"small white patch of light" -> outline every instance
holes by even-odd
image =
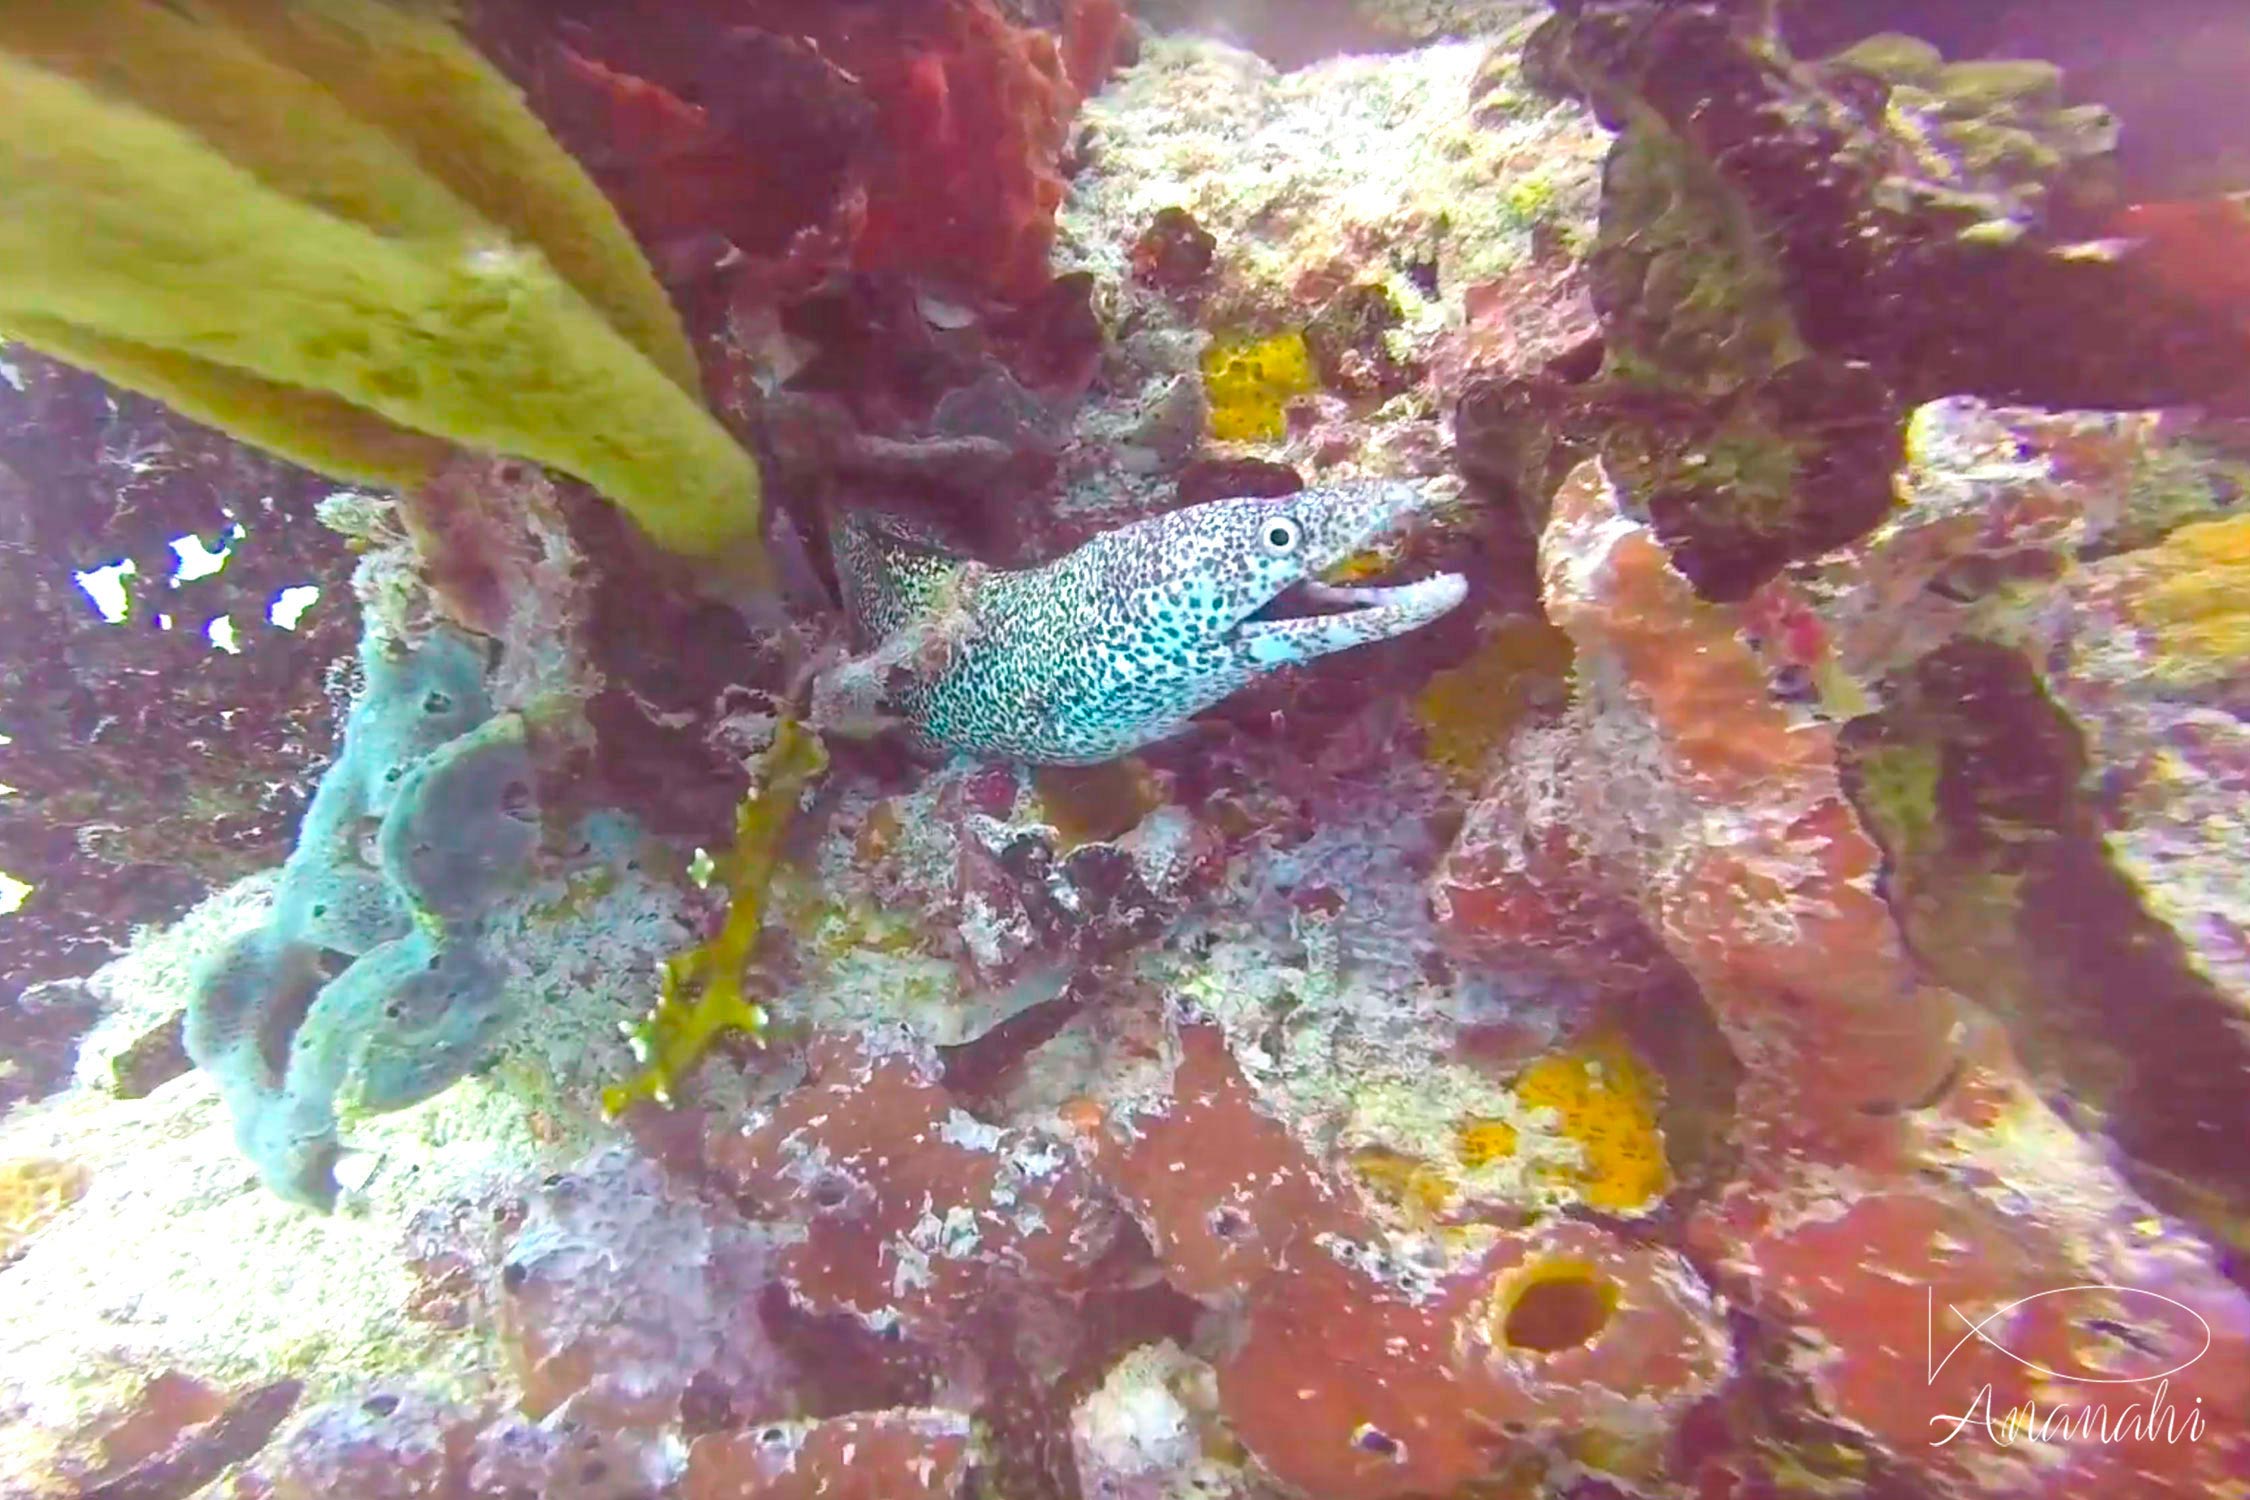
[[[8,361],[0,358],[0,381],[4,381],[20,394],[28,389],[28,384],[19,367]]]
[[[208,622],[205,632],[213,647],[229,654],[239,654],[240,649],[234,624],[230,616],[220,615]]]
[[[129,611],[129,598],[124,581],[137,573],[137,565],[129,558],[99,568],[74,573],[74,579],[106,622],[116,624],[125,622]]]
[[[174,538],[168,544],[179,559],[172,580],[174,586],[220,572],[231,555],[234,543],[240,540],[244,533],[240,525],[230,529],[217,552],[207,549],[201,538],[192,534]]]
[[[159,629],[167,631],[171,630],[174,624],[173,617],[168,613],[159,613],[156,618]]]
[[[21,908],[33,890],[33,886],[0,872],[0,915],[12,914]]]
[[[285,588],[279,592],[269,606],[268,617],[270,622],[285,630],[295,630],[304,613],[319,599],[322,590],[310,584]]]

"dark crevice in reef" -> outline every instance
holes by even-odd
[[[2020,654],[1992,643],[1961,640],[1930,654],[1886,686],[1886,710],[1848,725],[1842,742],[1849,792],[1886,850],[1891,899],[1920,962],[1940,980],[1994,1008],[2056,1108],[2081,1123],[2099,1123],[2124,1154],[2137,1186],[2166,1209],[2188,1215],[2238,1247],[2250,1236],[2250,1203],[2240,1173],[2241,1142],[2250,1138],[2250,1032],[2220,992],[2193,965],[2175,934],[2144,907],[2134,881],[2111,862],[2087,783],[2088,755],[2081,737]]]

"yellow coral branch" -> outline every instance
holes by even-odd
[[[668,959],[663,968],[659,1000],[645,1018],[626,1027],[626,1035],[643,1067],[635,1077],[603,1090],[603,1109],[613,1117],[640,1098],[670,1104],[673,1090],[719,1036],[732,1029],[759,1039],[767,1021],[765,1009],[744,995],[743,976],[763,924],[766,899],[778,862],[782,838],[807,784],[827,766],[827,755],[819,736],[794,719],[784,719],[762,761],[754,784],[737,808],[734,845],[716,868],[729,893],[730,904],[720,931],[713,938]]]

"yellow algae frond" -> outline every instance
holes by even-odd
[[[362,483],[404,489],[424,484],[457,449],[445,440],[407,429],[337,396],[281,384],[194,356],[103,336],[72,324],[0,306],[0,336],[15,338],[62,361],[95,372],[113,384],[160,399],[183,414],[307,468]]]
[[[827,766],[827,754],[819,737],[794,719],[784,719],[761,762],[755,782],[737,808],[733,848],[713,863],[714,875],[729,893],[729,907],[718,935],[669,959],[663,965],[659,999],[647,1016],[626,1030],[642,1069],[635,1077],[603,1090],[603,1109],[613,1117],[640,1098],[670,1104],[674,1088],[721,1035],[730,1030],[761,1038],[768,1018],[764,1009],[745,995],[743,975],[761,930],[783,838],[806,786]]]
[[[138,107],[194,133],[204,144],[275,191],[329,214],[391,236],[454,236],[483,226],[466,204],[420,169],[411,152],[388,136],[372,131],[327,88],[304,74],[275,66],[244,34],[214,21],[206,6],[153,6],[145,0],[76,0],[62,5],[0,0],[0,45],[14,58],[78,82],[112,103]],[[258,8],[278,15],[282,8],[268,4]]]
[[[1212,436],[1224,441],[1275,441],[1285,434],[1284,407],[1289,399],[1311,392],[1316,386],[1309,350],[1301,333],[1293,330],[1266,337],[1223,337],[1215,339],[1202,356],[1201,367],[1208,399]]]
[[[755,543],[760,486],[754,463],[699,403],[692,355],[664,294],[608,204],[498,73],[440,19],[373,0],[81,0],[0,0],[0,199],[0,330],[309,465],[346,478],[407,487],[423,481],[455,443],[532,458],[586,479],[627,509],[660,546],[700,556]]]
[[[518,91],[451,27],[425,14],[375,0],[311,0],[277,7],[268,0],[197,0],[202,9],[235,25],[279,65],[322,80],[356,115],[410,151],[420,168],[514,240],[538,247],[545,259],[624,336],[686,392],[700,392],[698,365],[667,296],[602,192],[526,107]]]

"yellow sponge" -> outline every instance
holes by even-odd
[[[0,330],[327,472],[399,486],[419,482],[455,443],[530,457],[585,478],[630,511],[659,546],[704,556],[755,544],[759,489],[755,465],[699,403],[693,358],[662,291],[606,203],[494,70],[439,20],[371,0],[74,0],[0,0],[0,265]]]
[[[1567,1175],[1592,1207],[1623,1213],[1648,1206],[1669,1191],[1670,1178],[1661,1132],[1655,1116],[1655,1084],[1651,1075],[1621,1040],[1604,1036],[1580,1050],[1547,1056],[1531,1064],[1515,1081],[1512,1089],[1523,1106],[1553,1108],[1560,1117],[1558,1132],[1580,1145],[1584,1164]]]
[[[1310,356],[1301,332],[1287,331],[1267,338],[1218,338],[1204,352],[1202,363],[1213,437],[1227,441],[1274,441],[1285,435],[1284,408],[1288,400],[1316,388]]]

